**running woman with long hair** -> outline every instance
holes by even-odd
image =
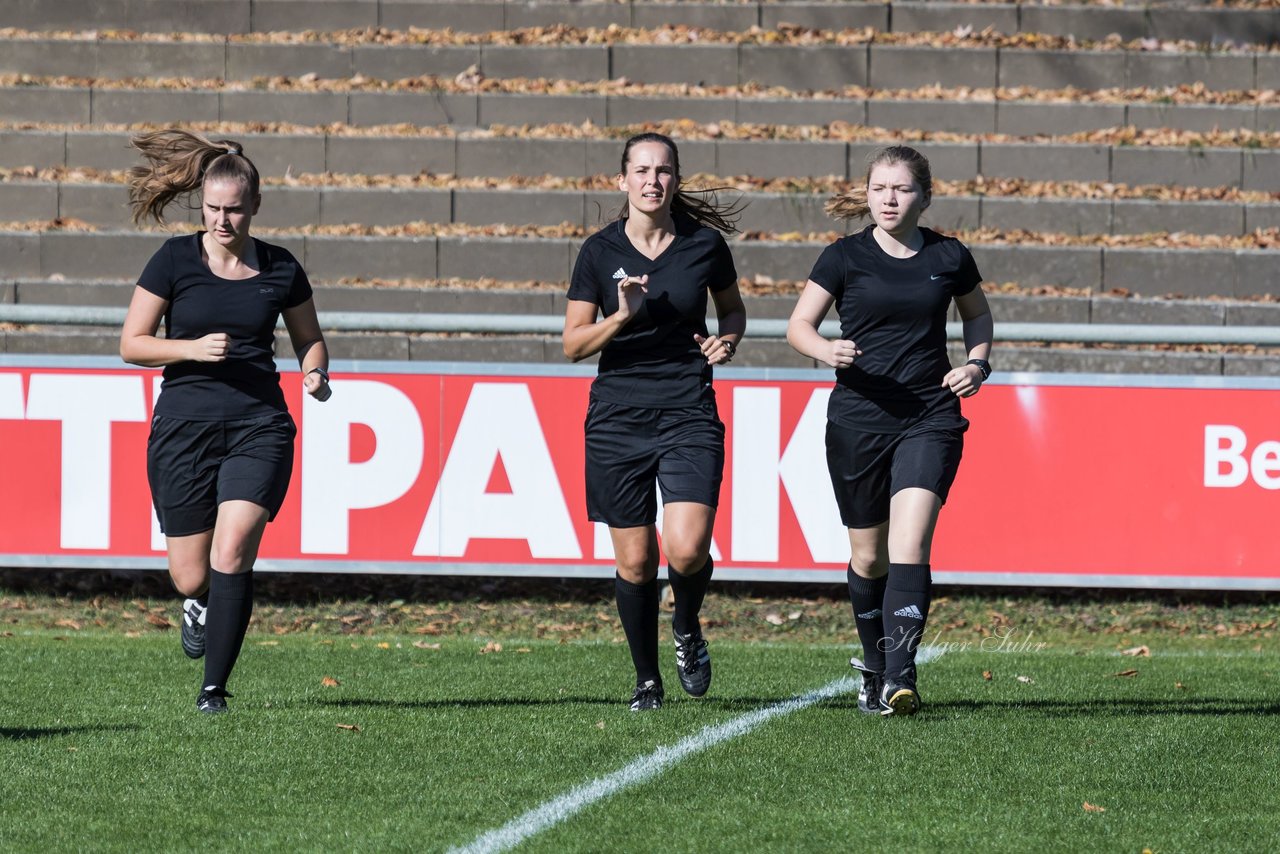
[[[828,213],[840,219],[871,218],[872,224],[827,246],[816,263],[788,323],[787,340],[800,353],[835,368],[837,378],[829,401],[826,446],[828,467],[843,524],[847,527],[851,553],[847,583],[864,658],[850,661],[863,677],[858,699],[860,711],[887,716],[914,714],[920,707],[915,658],[931,604],[931,546],[938,515],[956,475],[969,422],[961,414],[960,399],[975,395],[989,376],[993,322],[975,262],[963,243],[917,225],[931,200],[932,184],[928,160],[912,147],[889,146],[871,154],[864,182],[828,204]],[[947,354],[946,316],[953,301],[962,321],[967,363],[953,368]],[[840,321],[841,337],[828,341],[817,329],[834,304]]]
[[[251,237],[249,229],[261,203],[258,172],[239,143],[170,130],[137,135],[132,141],[146,162],[130,171],[129,182],[134,222],[150,218],[162,223],[165,207],[180,197],[200,196],[203,230],[168,239],[152,257],[138,280],[122,329],[120,351],[126,363],[164,368],[162,389],[155,404],[148,447],[147,472],[157,517],[165,537],[171,581],[183,597],[181,637],[183,651],[191,658],[204,657],[204,671],[195,706],[202,713],[226,712],[227,683],[241,648],[253,605],[253,567],[266,525],[279,511],[291,479],[296,429],[286,405],[273,355],[277,321],[282,315],[302,371],[302,389],[320,402],[329,398],[328,354],[305,272],[288,250]],[[163,320],[166,335],[157,334]]]
[[[731,361],[746,328],[746,313],[738,287],[736,270],[723,234],[737,231],[731,218],[736,209],[681,191],[678,149],[670,138],[649,132],[627,140],[616,185],[627,196],[624,214],[584,241],[569,286],[563,341],[564,354],[574,362],[599,354],[599,371],[592,387],[585,425],[587,510],[591,520],[608,524],[616,559],[615,596],[637,677],[630,710],[659,709],[665,693],[659,667],[659,608],[656,480],[663,502],[662,550],[666,555],[674,601],[673,629],[677,675],[685,692],[702,697],[711,685],[711,661],[698,616],[713,569],[710,547],[724,464],[724,427],[719,418],[712,383],[713,366]],[[705,322],[709,292],[718,317],[718,333],[711,336]]]

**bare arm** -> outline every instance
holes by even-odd
[[[716,308],[718,325],[718,334],[704,338],[700,335],[695,335],[695,339],[710,364],[724,364],[731,360],[745,332],[747,319],[746,311],[739,288],[736,283],[730,287],[711,293]]]
[[[159,367],[187,361],[219,362],[225,360],[229,347],[229,336],[225,333],[212,333],[194,340],[160,338],[155,335],[170,303],[139,286],[135,290],[121,331],[120,352],[122,359],[128,363],[148,367]]]
[[[618,282],[618,311],[597,321],[598,307],[595,303],[578,300],[568,300],[562,342],[565,356],[573,362],[578,362],[601,351],[636,314],[647,290],[648,275],[638,277],[628,277]]]
[[[818,327],[834,302],[834,295],[810,279],[806,284],[789,320],[787,330],[787,342],[801,354],[836,368],[850,367],[861,351],[854,342],[842,339],[828,340],[819,333]]]
[[[327,400],[329,356],[320,326],[313,299],[309,299],[302,304],[284,310],[283,317],[303,375],[304,390],[319,400]]]
[[[979,286],[968,293],[955,299],[956,306],[962,320],[963,334],[968,359],[989,359],[994,333],[994,321],[985,295]],[[959,396],[967,397],[977,393],[985,379],[979,366],[966,364],[952,369],[944,378],[943,383]]]

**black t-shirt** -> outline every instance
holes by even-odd
[[[862,352],[851,367],[838,370],[828,415],[839,424],[871,432],[897,432],[923,420],[963,427],[958,397],[940,384],[951,368],[946,349],[946,319],[952,299],[970,293],[982,278],[968,249],[959,241],[921,227],[924,244],[914,256],[904,259],[893,258],[877,244],[872,226],[829,244],[816,263],[809,278],[834,296],[843,339],[853,340]]]
[[[686,217],[676,216],[673,242],[654,260],[637,251],[624,231],[625,219],[610,223],[584,242],[574,267],[567,298],[596,304],[605,318],[618,310],[617,281],[623,277],[648,275],[647,292],[637,314],[602,350],[591,394],[597,399],[643,408],[669,409],[695,405],[711,396],[712,371],[693,336],[707,336],[707,290],[718,292],[735,285],[738,276],[728,247],[720,232]]]
[[[227,333],[231,339],[227,358],[221,362],[184,361],[164,367],[162,388],[154,413],[184,420],[221,421],[257,417],[287,410],[273,356],[276,324],[283,309],[298,306],[312,297],[312,286],[300,265],[288,250],[255,239],[259,274],[243,280],[227,280],[213,274],[202,259],[201,246],[202,232],[170,238],[150,259],[138,281],[140,287],[169,302],[165,315],[166,338],[194,340],[211,333]]]

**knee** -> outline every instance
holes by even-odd
[[[855,574],[868,578],[877,578],[887,573],[887,566],[883,566],[876,549],[856,550],[851,551],[850,565]]]
[[[171,582],[176,592],[185,598],[196,598],[208,588],[208,579],[207,570],[203,567],[187,567],[171,565],[169,571]]]
[[[708,552],[695,544],[691,547],[667,543],[666,548],[667,562],[672,570],[682,575],[687,575],[695,573],[702,569],[709,557]]]
[[[253,558],[241,543],[215,543],[211,553],[211,562],[213,567],[220,572],[232,574],[242,572],[252,568]]]
[[[619,552],[615,557],[618,574],[624,580],[634,584],[646,583],[656,577],[657,571],[657,557],[644,548],[636,548]]]

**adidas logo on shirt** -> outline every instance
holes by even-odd
[[[613,275],[612,278],[616,280],[621,280],[627,278],[627,274],[624,269],[620,267]]]
[[[882,609],[876,609],[863,613],[856,614],[857,619],[874,619],[882,616]]]
[[[923,621],[924,617],[918,608],[913,604],[905,607],[894,612],[894,615],[913,619]]]

